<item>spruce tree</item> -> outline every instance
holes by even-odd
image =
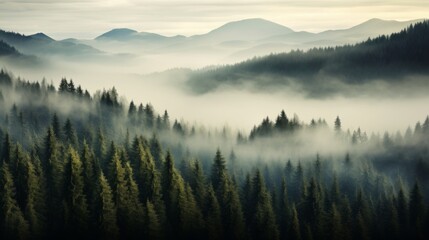
[[[199,161],[197,160],[196,160],[193,165],[191,170],[190,181],[190,185],[193,190],[195,197],[196,202],[199,207],[202,208],[204,204],[207,192],[206,187],[205,181],[205,177],[201,166]]]
[[[253,211],[250,222],[250,228],[251,236],[255,239],[278,239],[279,235],[275,217],[272,207],[271,200],[270,196],[267,190],[261,173],[257,170],[252,180],[253,187],[252,190],[252,199],[254,199],[254,204],[252,207]]]
[[[64,136],[64,142],[66,146],[71,145],[76,149],[78,149],[79,146],[78,141],[76,130],[74,128],[70,120],[71,119],[67,119],[63,128]]]
[[[125,165],[125,180],[126,184],[125,207],[126,218],[125,227],[126,225],[125,231],[129,238],[136,239],[143,235],[143,230],[141,226],[144,226],[143,220],[144,222],[143,216],[144,210],[143,205],[140,201],[139,196],[139,190],[137,184],[134,179],[133,170],[128,161]]]
[[[98,179],[96,187],[95,199],[95,208],[97,223],[97,237],[101,239],[119,239],[119,229],[117,223],[117,209],[114,203],[113,198],[113,194],[108,182],[103,173],[104,172],[100,172]]]
[[[421,192],[419,184],[416,182],[413,187],[410,193],[409,208],[409,213],[411,232],[411,236],[418,239],[424,239],[422,238],[423,230],[423,226],[425,219],[425,208],[423,200],[423,196]]]
[[[211,184],[208,185],[206,196],[203,207],[203,211],[206,227],[206,237],[211,240],[218,240],[223,239],[223,231],[221,215],[219,203],[216,197],[215,193]]]
[[[0,230],[3,239],[28,239],[29,235],[29,225],[24,216],[22,211],[19,207],[16,201],[15,196],[15,189],[14,182],[7,163],[3,163],[1,168],[0,181],[1,179],[0,186],[1,186],[0,193]]]
[[[52,126],[48,131],[47,135],[45,138],[45,147],[44,145],[45,152],[44,157],[42,162],[42,166],[45,173],[46,179],[46,191],[47,197],[46,197],[48,209],[47,214],[47,226],[49,226],[49,232],[52,236],[56,236],[61,231],[63,220],[63,210],[59,203],[61,202],[62,196],[63,168],[63,164],[61,160],[61,155],[59,149],[60,148],[56,138]]]
[[[288,231],[289,234],[288,235],[291,239],[300,240],[301,240],[301,236],[300,223],[298,216],[298,214],[294,203],[292,206],[290,223]]]
[[[326,230],[327,229],[328,230],[327,239],[336,240],[340,240],[344,239],[343,232],[343,228],[342,223],[341,214],[337,209],[337,208],[334,202],[331,207],[331,209],[328,216],[328,222]]]
[[[7,132],[4,137],[3,142],[1,156],[0,162],[4,162],[9,164],[11,160],[12,147],[12,143],[10,137],[10,136]]]
[[[287,186],[286,182],[285,177],[283,177],[280,190],[279,203],[279,211],[277,214],[279,223],[279,227],[281,239],[286,239],[287,237],[287,228],[289,224],[290,214],[290,207]]]
[[[217,198],[221,207],[223,227],[224,227],[225,239],[240,239],[244,238],[244,222],[241,204],[239,198],[238,192],[236,187],[231,181],[227,172],[224,159],[219,149],[218,149],[216,153],[212,167],[211,182],[216,193]]]
[[[82,237],[88,233],[89,213],[87,200],[84,189],[84,182],[82,162],[76,150],[71,145],[68,149],[67,154],[64,171],[64,184],[63,191],[65,206],[65,224],[67,233],[73,236]]]
[[[145,220],[145,236],[149,239],[162,239],[163,235],[163,229],[160,227],[162,226],[159,219],[158,215],[157,215],[155,206],[152,204],[150,200],[146,200],[145,211],[145,216],[144,214]]]
[[[23,159],[20,163],[19,170],[19,175],[22,175],[21,181],[19,182],[23,198],[22,208],[25,218],[29,221],[30,231],[31,235],[37,238],[43,237],[45,229],[45,209],[46,211],[45,200],[46,200],[44,195],[42,181],[38,175],[37,176],[36,170],[28,154],[25,154]]]

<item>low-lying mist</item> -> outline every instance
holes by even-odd
[[[98,66],[80,64],[66,67],[61,64],[54,64],[51,68],[43,70],[10,66],[6,68],[19,77],[33,81],[45,79],[57,86],[63,77],[74,80],[75,84],[85,86],[91,94],[99,90],[115,87],[123,98],[129,101],[140,102],[149,102],[157,109],[162,110],[167,109],[172,119],[182,120],[189,123],[196,123],[205,127],[221,129],[225,126],[247,133],[256,124],[266,117],[273,119],[280,110],[284,109],[289,116],[297,115],[301,121],[308,122],[314,118],[321,118],[326,120],[329,126],[333,126],[333,122],[336,116],[340,116],[343,122],[343,128],[352,130],[359,128],[369,132],[382,133],[386,131],[393,133],[397,131],[403,132],[412,124],[426,116],[429,97],[423,95],[413,96],[409,95],[403,96],[399,91],[397,95],[372,94],[366,95],[363,86],[361,93],[351,96],[339,95],[321,99],[294,92],[287,88],[279,88],[271,92],[261,92],[244,87],[240,89],[224,87],[209,93],[201,95],[190,93],[187,89],[186,82],[191,71],[187,69],[176,69],[161,73],[146,75],[140,75],[137,70],[128,73],[120,66],[116,68],[105,68]]]

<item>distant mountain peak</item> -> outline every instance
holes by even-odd
[[[41,32],[38,33],[31,35],[28,36],[34,39],[44,40],[51,41],[55,41],[54,39],[45,34]]]
[[[115,28],[95,38],[97,40],[108,38],[113,39],[120,39],[126,37],[130,37],[128,36],[133,35],[139,33],[135,30],[127,28]]]
[[[293,30],[289,28],[279,24],[260,18],[252,18],[248,19],[244,19],[242,20],[229,22],[203,35],[199,35],[199,37],[208,37],[218,39],[224,41],[229,41],[242,40],[251,41],[272,36],[285,34],[293,32]]]

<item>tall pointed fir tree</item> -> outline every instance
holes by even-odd
[[[87,235],[88,233],[89,213],[87,200],[84,189],[84,182],[82,162],[76,150],[71,146],[68,147],[64,171],[64,183],[63,188],[64,194],[65,229],[68,235],[68,236],[83,237]]]
[[[272,207],[271,199],[269,193],[266,188],[263,178],[259,170],[257,170],[252,180],[253,187],[252,190],[252,198],[255,204],[251,207],[253,214],[249,217],[251,217],[250,224],[250,228],[251,236],[255,239],[279,239],[279,234],[274,213]]]
[[[211,182],[216,193],[217,198],[221,207],[222,217],[222,221],[224,229],[225,237],[227,239],[244,239],[244,222],[241,203],[240,202],[238,192],[236,187],[231,181],[227,172],[224,159],[219,149],[218,149],[216,153],[212,167]]]
[[[49,229],[48,233],[53,236],[57,236],[61,231],[63,220],[63,210],[59,203],[61,202],[62,196],[63,167],[62,161],[60,160],[62,157],[59,150],[60,147],[52,127],[50,127],[45,138],[45,147],[44,145],[45,152],[42,163],[42,166],[45,173],[46,178],[47,198],[46,196],[47,204],[49,206],[47,213],[47,225]]]
[[[67,119],[63,128],[64,136],[64,142],[66,146],[71,145],[74,147],[72,148],[78,149],[79,147],[78,139],[76,131],[73,126],[70,120],[71,119]]]
[[[155,206],[152,204],[150,200],[147,200],[146,203],[145,208],[145,212],[144,216],[145,220],[144,222],[145,226],[145,232],[144,236],[148,239],[163,239],[163,230],[161,226],[162,226],[159,219],[158,215],[157,215]]]
[[[14,182],[7,163],[3,163],[1,167],[0,182],[1,189],[0,190],[0,232],[3,239],[28,239],[29,235],[29,224],[25,219],[22,211],[19,207],[16,201],[15,196],[16,190],[14,184]]]
[[[211,240],[218,240],[223,239],[223,231],[221,215],[219,203],[216,197],[215,193],[211,184],[209,184],[204,201],[204,203],[202,207],[205,220],[206,228],[205,226],[206,232],[206,237]]]
[[[413,187],[410,193],[409,208],[409,215],[411,231],[411,237],[418,239],[424,239],[423,234],[423,226],[425,219],[425,208],[423,198],[423,196],[420,189],[420,185],[416,182]]]
[[[113,200],[113,194],[108,182],[103,173],[104,172],[100,172],[97,183],[96,187],[95,196],[95,205],[94,209],[97,221],[96,225],[97,232],[96,236],[100,239],[110,239],[112,240],[119,239],[119,229],[117,223],[117,209],[115,204]]]
[[[24,217],[28,220],[30,228],[30,234],[36,238],[40,238],[44,237],[45,230],[45,211],[46,209],[44,191],[42,183],[42,179],[37,175],[36,170],[28,154],[24,153],[22,157],[22,161],[19,161],[18,172],[17,177],[19,178],[20,194],[22,199],[21,205],[21,209],[23,209]]]

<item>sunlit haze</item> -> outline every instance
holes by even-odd
[[[403,21],[413,19],[426,18],[429,11],[429,2],[425,0],[404,1],[400,0],[365,1],[341,0],[327,1],[323,0],[319,1],[246,1],[242,0],[220,1],[207,0],[199,1],[187,1],[175,0],[171,1],[135,0],[93,0],[83,1],[79,0],[65,1],[44,0],[30,1],[26,0],[10,1],[1,0],[0,5],[0,28],[28,34],[43,32],[56,39],[75,38],[91,39],[113,28],[129,28],[144,32],[153,32],[169,36],[203,34],[228,22],[249,18],[263,18],[289,27],[297,31],[303,31],[318,32],[331,29],[340,29],[350,27],[372,18],[378,18]]]

